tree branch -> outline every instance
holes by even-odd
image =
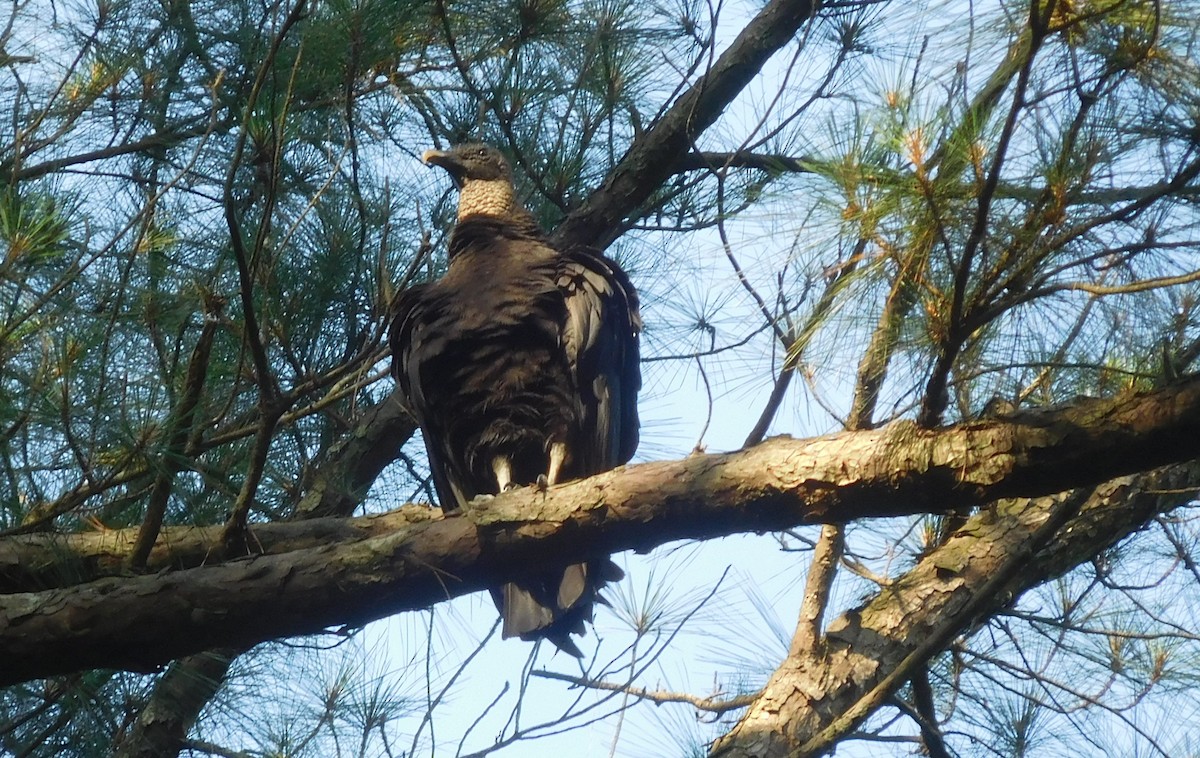
[[[555,245],[563,250],[583,246],[604,250],[625,230],[624,222],[676,169],[677,163],[687,155],[695,137],[712,125],[730,103],[758,73],[769,58],[786,44],[803,24],[813,16],[814,4],[809,0],[772,0],[751,20],[728,48],[698,82],[681,95],[656,124],[636,138],[620,162],[609,174],[603,186],[594,191],[583,204],[564,219],[552,236]]]
[[[179,753],[188,734],[203,708],[224,684],[229,668],[239,651],[221,650],[202,653],[174,662],[156,685],[149,701],[139,714],[128,733],[116,748],[115,755],[119,758],[158,758]]]
[[[900,701],[901,709],[910,715],[916,722],[921,733],[921,740],[925,753],[931,758],[953,758],[946,747],[939,723],[927,666],[922,666],[915,672],[910,681],[910,686],[912,693],[912,705]]]
[[[7,654],[0,685],[87,668],[120,667],[146,671],[177,657],[213,647],[240,647],[284,636],[317,633],[333,625],[355,626],[400,611],[417,609],[484,588],[538,563],[564,562],[633,548],[644,550],[677,539],[704,539],[740,532],[781,530],[802,523],[842,523],[859,518],[945,511],[1009,497],[1036,497],[1200,456],[1200,378],[1156,391],[1084,402],[1069,408],[926,431],[907,421],[876,430],[840,433],[807,440],[775,438],[748,450],[629,467],[544,491],[526,487],[474,505],[466,514],[443,518],[434,509],[387,515],[398,523],[380,536],[337,541],[275,555],[260,555],[151,576],[109,577],[70,587],[0,596],[0,646]]]
[[[303,482],[305,494],[296,508],[302,519],[336,515],[348,516],[354,511],[383,469],[398,458],[402,445],[411,438],[417,428],[415,421],[401,404],[398,391],[394,389],[386,399],[374,406],[359,419],[351,433],[344,435],[315,472]]]
[[[717,743],[711,755],[729,757],[811,756],[825,754],[860,722],[868,704],[902,684],[912,664],[927,659],[942,648],[932,642],[963,633],[975,621],[1011,604],[1021,593],[1063,573],[1119,541],[1155,515],[1190,500],[1191,494],[1161,495],[1161,489],[1183,485],[1193,491],[1200,481],[1200,466],[1194,462],[1144,475],[1117,479],[1101,485],[1086,500],[1073,492],[1034,500],[1007,500],[979,513],[893,585],[831,623],[824,650],[790,655],[773,675],[762,696],[737,726]],[[1061,515],[1071,516],[1063,526],[1053,522]]]
[[[183,468],[187,444],[192,435],[196,408],[201,398],[208,369],[213,341],[219,321],[219,306],[215,306],[216,312],[207,315],[199,338],[189,361],[183,395],[173,413],[169,426],[170,431],[146,507],[146,513],[128,562],[130,570],[139,571],[145,568],[147,558],[158,538],[176,476]]]
[[[773,174],[796,173],[812,173],[813,169],[810,158],[803,156],[799,157],[776,153],[756,153],[745,149],[731,152],[692,151],[681,157],[673,168],[674,174],[700,170],[712,171],[723,168],[755,169]]]

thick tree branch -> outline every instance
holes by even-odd
[[[180,753],[186,737],[198,718],[202,709],[222,687],[231,664],[240,651],[220,650],[205,652],[176,661],[158,681],[147,705],[142,709],[125,738],[116,746],[115,755],[119,758],[159,758]]]
[[[1151,393],[1133,393],[1109,400],[1088,400],[1071,407],[974,422],[938,430],[920,430],[905,422],[874,430],[839,433],[802,441],[781,437],[740,452],[641,465],[540,493],[516,492],[477,512],[480,523],[508,520],[514,523],[560,517],[586,502],[589,509],[615,505],[640,511],[717,496],[707,513],[744,526],[740,531],[787,528],[800,523],[844,523],[860,518],[938,512],[979,504],[1005,496],[1046,494],[1200,455],[1200,377]],[[0,592],[12,593],[62,587],[121,572],[137,532],[132,529],[64,535],[40,533],[0,540]],[[354,519],[322,518],[251,525],[254,553],[277,554],[392,535],[439,516],[436,510],[411,505],[385,514]],[[228,552],[219,539],[220,527],[166,527],[147,564],[151,571],[212,565],[246,555]],[[364,429],[379,430],[387,419],[403,427],[404,412],[390,401],[376,407]],[[318,477],[306,502],[326,493],[324,477]],[[689,536],[716,537],[724,527],[716,524]],[[369,482],[373,470],[388,458],[384,455],[360,472]],[[369,448],[381,447],[382,441],[368,436],[359,442]],[[323,470],[348,459],[336,452]],[[782,497],[782,511],[767,511]],[[338,488],[337,504],[350,496]]]
[[[0,647],[6,654],[0,684],[93,667],[153,668],[174,658],[218,646],[245,646],[282,636],[315,633],[332,626],[361,624],[399,611],[417,609],[488,586],[540,562],[557,562],[633,548],[646,549],[677,539],[701,539],[739,532],[780,530],[802,523],[830,522],[968,507],[1007,497],[1037,497],[1200,456],[1200,378],[1152,392],[1084,402],[1062,410],[971,423],[939,430],[922,430],[907,421],[876,430],[841,433],[808,440],[776,438],[748,450],[631,467],[548,490],[522,489],[476,505],[467,515],[445,518],[428,510],[416,521],[392,514],[404,524],[384,534],[142,577],[107,577],[76,586],[0,596]]]
[[[388,535],[440,516],[440,511],[423,506],[407,506],[385,514],[349,519],[336,517],[255,524],[249,526],[249,537],[245,544],[223,542],[223,525],[197,527],[179,526],[165,527],[147,562],[146,571],[155,572],[210,566],[254,555],[279,555],[326,545],[345,544]],[[0,593],[8,594],[71,586],[102,578],[128,574],[125,565],[134,545],[137,529],[127,529],[65,534],[38,533],[0,540]]]
[[[926,660],[942,648],[942,641],[967,631],[971,624],[1011,604],[1022,592],[1062,574],[1127,536],[1155,515],[1185,503],[1200,483],[1200,464],[1193,462],[1143,475],[1118,478],[1097,487],[1077,510],[1070,493],[1032,500],[1007,500],[977,514],[896,583],[831,623],[826,644],[820,651],[806,650],[790,655],[773,675],[761,697],[736,727],[715,745],[712,754],[723,758],[821,755],[854,729],[867,711],[859,705],[899,686],[910,673],[903,669],[917,657]],[[1064,525],[1053,524],[1055,517],[1071,513]],[[1053,532],[1043,541],[1048,526]]]
[[[603,250],[624,232],[624,222],[675,169],[690,149],[696,136],[704,132],[757,74],[772,55],[784,46],[813,14],[814,6],[811,0],[772,0],[748,23],[730,46],[696,84],[681,95],[654,126],[636,138],[623,158],[609,174],[603,186],[594,191],[583,204],[564,219],[552,236],[556,246],[567,249],[582,246]]]

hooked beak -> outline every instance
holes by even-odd
[[[431,149],[423,152],[421,158],[422,162],[429,166],[435,166],[445,169],[450,175],[455,186],[461,189],[463,182],[463,175],[466,169],[453,153]]]

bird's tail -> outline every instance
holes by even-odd
[[[608,558],[574,564],[560,569],[552,569],[527,576],[493,589],[492,594],[503,619],[502,637],[518,637],[527,640],[547,639],[568,654],[581,659],[582,653],[571,638],[571,634],[586,634],[585,622],[591,623],[595,602],[608,604],[599,591],[605,584],[623,579],[624,572]]]

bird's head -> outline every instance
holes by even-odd
[[[494,182],[501,181],[511,185],[512,175],[508,162],[498,149],[482,143],[469,143],[456,146],[447,151],[435,150],[426,150],[422,155],[422,161],[427,165],[441,167],[449,173],[456,187],[460,189],[472,182]]]
[[[476,215],[510,218],[524,211],[516,201],[511,170],[507,161],[497,149],[481,143],[473,143],[457,146],[447,151],[428,150],[423,153],[422,160],[428,165],[437,166],[446,170],[459,190],[458,219],[462,220],[469,216]]]

